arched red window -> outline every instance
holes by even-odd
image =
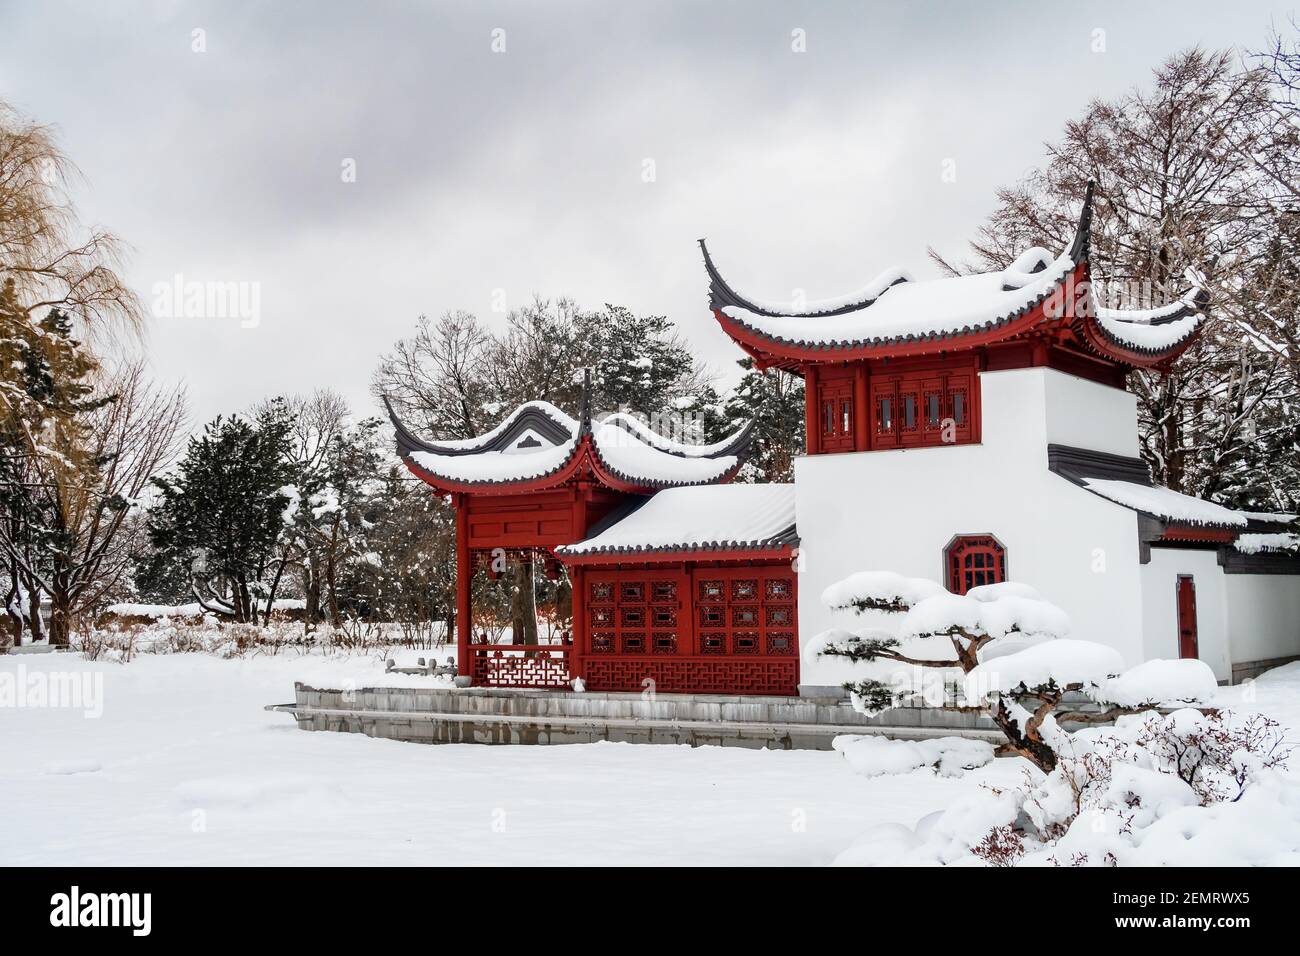
[[[994,536],[987,535],[960,535],[953,538],[945,549],[945,562],[948,590],[956,594],[965,594],[973,587],[1006,581],[1006,552],[1004,547]]]

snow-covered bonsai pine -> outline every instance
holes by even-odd
[[[1008,740],[1003,751],[1022,755],[1047,773],[1055,767],[1057,746],[1065,739],[1058,722],[1100,723],[1163,704],[1192,705],[1209,701],[1217,685],[1210,667],[1196,660],[1146,662],[1125,675],[1120,653],[1103,644],[1065,638],[1071,627],[1067,615],[1027,585],[1011,582],[974,587],[965,595],[951,594],[934,581],[886,572],[859,572],[825,589],[821,599],[832,611],[860,615],[879,611],[898,619],[896,630],[868,627],[855,630],[833,628],[816,637],[806,653],[870,664],[871,675],[845,684],[857,709],[872,715],[919,696],[935,707],[968,712],[988,710]],[[963,675],[964,703],[932,698],[931,690],[957,671]],[[1075,706],[1081,695],[1097,706]]]

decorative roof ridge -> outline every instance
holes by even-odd
[[[548,408],[562,415],[559,409],[547,402],[533,401],[521,404],[489,431],[469,439],[459,440],[454,444],[427,441],[416,436],[397,414],[388,396],[382,398],[396,433],[399,451],[404,455],[416,451],[453,457],[502,450],[509,447],[520,434],[530,428],[558,446],[574,436],[568,424],[552,415]]]
[[[618,429],[644,445],[662,453],[687,460],[715,460],[722,457],[733,456],[744,457],[752,444],[757,422],[752,418],[726,438],[707,446],[697,446],[701,451],[696,454],[676,449],[667,445],[677,445],[682,448],[692,447],[673,442],[643,424],[641,433],[631,427],[624,413],[614,413],[596,424]]]
[[[736,463],[717,476],[709,478],[684,482],[660,479],[642,479],[627,473],[615,467],[605,456],[595,435],[590,433],[587,437],[587,444],[600,468],[612,477],[626,483],[657,490],[671,488],[713,485],[729,481],[744,464],[745,458],[740,455],[723,455],[692,459],[685,456],[679,456],[682,460],[697,461],[716,461],[721,458],[736,457]],[[647,447],[664,454],[671,454],[646,443],[641,443]],[[746,428],[747,432],[752,430],[752,420]],[[580,438],[579,445],[583,444]]]

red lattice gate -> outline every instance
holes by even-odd
[[[584,649],[582,668],[588,689],[595,691],[640,691],[651,687],[662,692],[785,695],[797,694],[798,664],[795,575],[786,562],[740,568],[650,569],[587,569],[583,577]]]

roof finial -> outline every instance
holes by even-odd
[[[1087,183],[1083,205],[1073,241],[1068,251],[1071,261],[1076,265],[1088,259],[1090,248],[1090,236],[1094,190],[1095,182],[1090,178]]]
[[[590,405],[591,395],[591,366],[583,368],[583,381],[579,412],[579,424],[578,437],[591,432],[591,409]]]

